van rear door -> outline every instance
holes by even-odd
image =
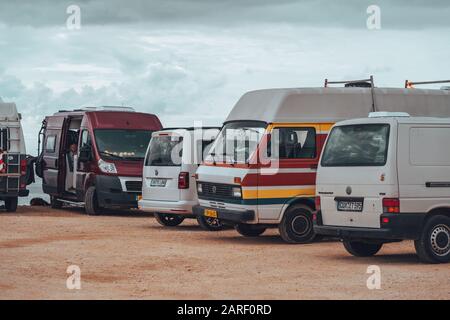
[[[152,138],[150,142],[146,157],[143,174],[143,199],[153,201],[180,201],[180,190],[178,187],[178,179],[182,164],[181,161],[183,149],[183,136],[170,132],[158,132],[153,134]]]
[[[319,171],[317,177],[317,195],[321,198],[322,221],[324,225],[336,226],[380,228],[380,217],[383,212],[383,198],[398,198],[397,174],[395,168],[395,139],[389,139],[392,130],[390,125],[386,123],[370,123],[335,127],[330,134],[322,156]]]
[[[65,117],[61,116],[52,116],[47,119],[44,142],[42,151],[43,153],[43,191],[48,194],[55,195],[61,194],[64,190],[65,182],[64,184],[65,170],[64,156],[62,155],[61,142],[63,132],[67,122]]]

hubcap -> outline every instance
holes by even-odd
[[[295,217],[294,217],[291,223],[292,230],[298,235],[303,235],[307,233],[309,229],[310,225],[308,218],[302,215],[300,215]]]
[[[450,251],[450,232],[449,228],[445,225],[437,225],[433,230],[430,237],[432,249],[436,255],[440,256],[444,256],[448,254]]]
[[[216,218],[206,218],[206,222],[211,226],[220,226],[220,221]]]

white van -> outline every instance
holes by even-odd
[[[140,209],[149,212],[153,212],[155,217],[160,224],[166,226],[177,226],[186,218],[197,218],[192,213],[192,207],[198,203],[195,174],[198,166],[221,128],[211,127],[206,128],[182,128],[166,129],[153,133],[147,152],[143,172],[142,198],[139,202]],[[222,225],[218,219],[198,217],[198,223],[204,228],[211,230],[221,229]]]
[[[0,200],[4,201],[6,211],[11,212],[16,211],[18,203],[18,197],[24,197],[28,196],[29,192],[25,187],[32,182],[29,180],[29,167],[27,162],[24,137],[21,125],[21,117],[14,103],[4,103],[0,101]]]
[[[337,237],[341,238],[347,251],[354,256],[371,256],[377,253],[384,243],[402,240],[414,240],[416,251],[422,261],[433,263],[444,263],[450,261],[450,150],[448,146],[450,138],[450,118],[438,118],[410,117],[406,114],[382,114],[376,113],[367,118],[339,122],[332,129],[322,153],[317,175],[317,187],[315,230],[317,234]]]

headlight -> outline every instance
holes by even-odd
[[[101,171],[105,173],[108,173],[113,174],[117,173],[116,167],[115,167],[114,163],[105,162],[105,161],[101,159],[98,161],[98,165]]]
[[[197,185],[197,191],[198,193],[202,193],[202,185],[203,184],[199,183]]]
[[[232,191],[233,197],[239,198],[243,197],[242,196],[241,188],[239,187],[233,187]]]

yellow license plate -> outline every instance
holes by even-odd
[[[215,210],[209,209],[205,209],[204,212],[204,216],[213,218],[217,218],[218,214],[217,216],[217,211]]]

